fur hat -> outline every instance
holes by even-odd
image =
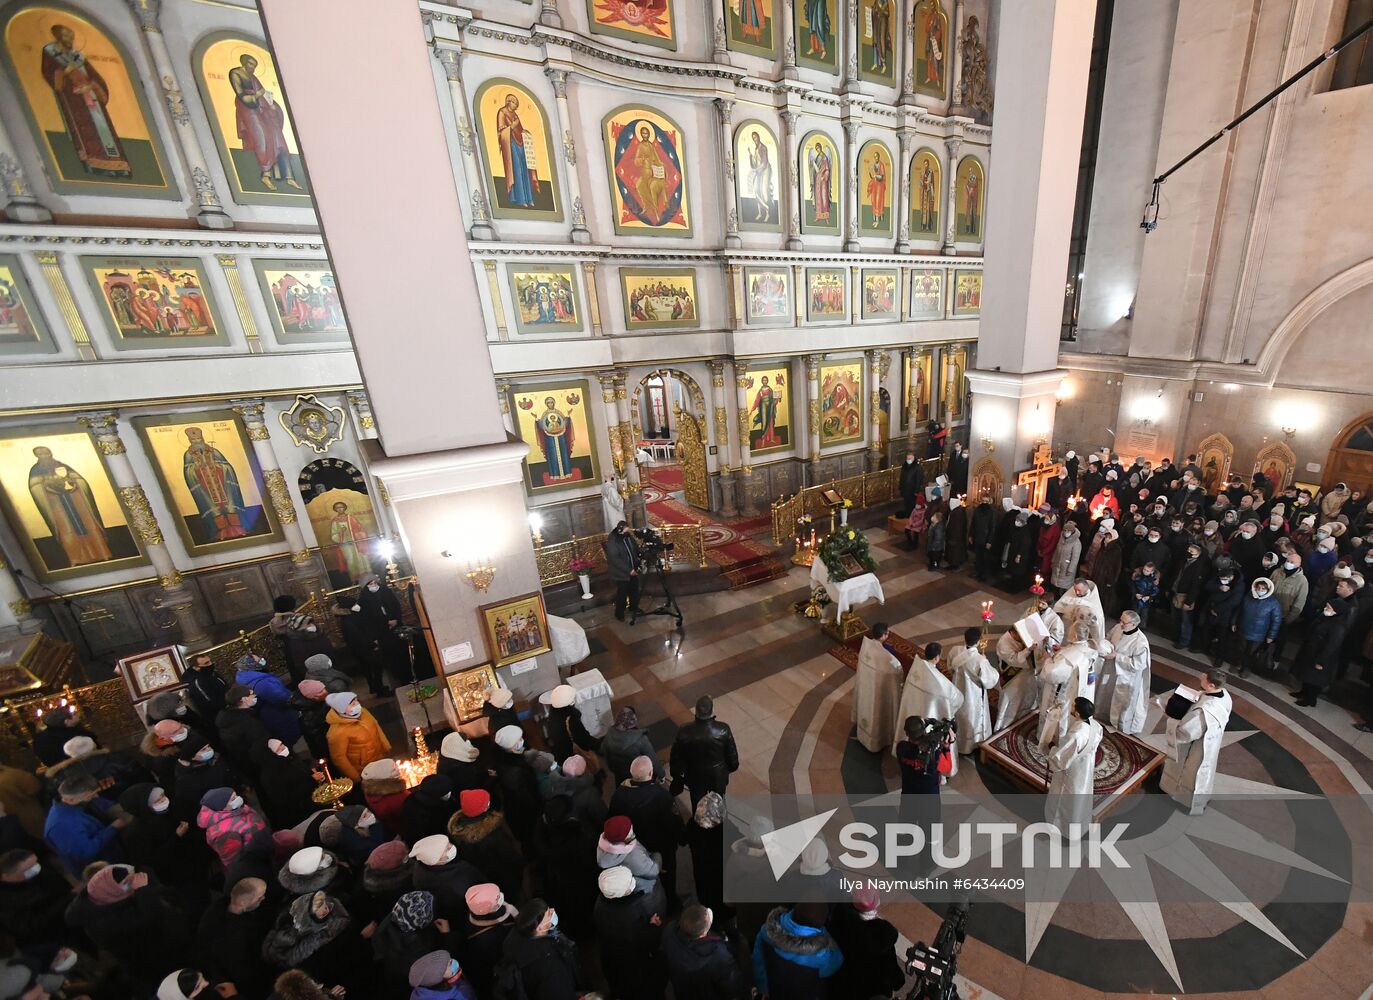
[[[507,725],[496,732],[494,740],[499,748],[512,752],[524,739],[523,731],[519,726]]]
[[[601,871],[598,877],[598,884],[601,894],[607,899],[619,899],[628,896],[634,891],[636,883],[634,875],[630,869],[622,865],[617,865]]]
[[[475,762],[479,756],[477,748],[461,734],[456,732],[452,732],[445,736],[441,744],[441,755],[447,758],[467,763]]]

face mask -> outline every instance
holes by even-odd
[[[1214,535],[1216,529],[1212,528],[1204,528],[1204,534],[1208,536]]]
[[[1251,539],[1255,537],[1255,531],[1251,528],[1247,528],[1241,531],[1244,538]]]
[[[326,853],[322,855],[319,865],[319,870],[329,869],[333,865],[334,859],[330,854]]]
[[[162,814],[167,812],[170,806],[170,801],[165,798],[149,803],[149,808],[155,813]]]
[[[1316,540],[1323,540],[1329,536],[1329,532],[1324,529],[1319,529],[1315,534]]]
[[[1299,566],[1298,562],[1289,561],[1284,564],[1286,570],[1290,572],[1296,570]]]
[[[455,982],[460,976],[461,972],[459,964],[456,960],[450,960],[444,974],[445,981],[450,982]]]
[[[189,730],[184,728],[170,738],[173,743],[179,743],[184,741],[189,734]]]
[[[1148,541],[1153,544],[1157,544],[1160,540],[1162,536],[1152,534],[1148,536]]]
[[[289,750],[284,745],[279,749],[272,752],[279,757],[284,758],[289,756]]]
[[[375,817],[365,812],[359,819],[356,826],[360,830],[366,830],[371,828],[375,823]]]
[[[245,707],[250,708],[255,707],[259,700],[255,696],[248,699],[244,702]]]
[[[1179,523],[1173,523],[1170,527],[1173,532],[1181,532],[1183,529],[1183,525]]]
[[[523,753],[525,749],[525,744],[523,740],[515,746],[514,752],[519,753]]]
[[[23,877],[26,881],[34,879],[40,874],[42,867],[40,863],[36,863],[24,870]]]
[[[206,748],[195,755],[195,760],[199,762],[204,763],[211,761],[214,757],[215,753],[212,748]]]
[[[450,845],[444,857],[443,863],[446,864],[451,862],[456,859],[457,855],[456,847],[451,845]]]
[[[236,811],[244,805],[244,801],[241,797],[235,796],[229,800],[226,807],[228,811]]]
[[[347,708],[342,714],[348,718],[356,718],[360,716],[362,710],[360,704],[354,703]]]
[[[550,920],[550,930],[558,928],[559,923],[559,918],[557,912],[553,910]]]
[[[184,717],[187,713],[188,710],[186,705],[180,704],[176,709],[174,714],[179,717]]]
[[[374,593],[378,592],[380,588],[378,584],[369,584],[367,588],[368,592]]]

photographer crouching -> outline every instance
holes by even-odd
[[[610,579],[615,583],[614,614],[622,622],[628,609],[632,625],[640,613],[638,605],[640,590],[640,579],[639,575],[640,553],[639,547],[625,520],[621,520],[606,538],[604,545]]]

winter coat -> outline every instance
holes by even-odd
[[[648,756],[653,762],[655,780],[663,777],[663,767],[651,742],[643,729],[637,728],[626,730],[611,728],[601,740],[600,753],[612,773],[617,784],[629,780],[632,761],[639,756]]]
[[[325,666],[318,664],[306,666],[306,678],[316,680],[324,685],[327,693],[342,693],[352,689],[353,685],[352,679],[345,673],[333,667],[331,660],[331,665]]]
[[[464,895],[470,887],[490,881],[484,874],[468,862],[459,857],[452,861],[436,866],[417,864],[414,869],[412,881],[415,890],[430,892],[434,897],[434,916],[454,921],[462,921],[468,913]]]
[[[408,833],[403,817],[403,807],[410,793],[402,778],[383,778],[381,779],[363,779],[361,783],[364,798],[368,807],[392,835],[406,837]]]
[[[197,668],[188,669],[184,675],[189,696],[198,713],[207,720],[213,720],[225,706],[225,695],[230,685],[213,667],[203,669]]]
[[[110,751],[98,748],[90,752],[69,758],[47,767],[44,775],[48,792],[52,799],[57,799],[60,786],[67,778],[85,774],[95,781],[102,795],[114,800],[133,784],[147,781],[151,776],[147,769],[133,762],[121,751]]]
[[[836,907],[831,915],[828,930],[844,957],[844,963],[831,981],[831,995],[837,997],[869,998],[876,996],[886,997],[903,985],[905,980],[903,964],[897,957],[897,932],[893,925],[880,917],[864,921],[852,904],[844,903]]]
[[[270,992],[275,973],[262,962],[260,945],[274,924],[274,910],[266,901],[255,910],[237,914],[229,912],[227,896],[214,902],[207,908],[200,921],[197,937],[202,971],[212,983],[233,982],[244,997],[266,996]]]
[[[1157,606],[1160,589],[1157,574],[1147,575],[1142,572],[1138,571],[1132,576],[1131,589],[1136,608]]]
[[[1117,614],[1119,610],[1118,584],[1120,579],[1123,555],[1120,540],[1116,539],[1105,543],[1099,548],[1093,562],[1090,578],[1097,586],[1104,613],[1109,616]]]
[[[633,536],[627,533],[623,535],[615,533],[612,526],[612,532],[606,536],[604,547],[610,579],[616,583],[630,581],[632,572],[636,570],[640,559],[639,548]]]
[[[900,467],[898,489],[907,509],[913,505],[914,497],[923,491],[925,484],[925,477],[922,464],[918,460],[910,463],[903,462]]]
[[[493,916],[468,916],[465,924],[453,927],[457,941],[457,953],[463,973],[463,979],[471,983],[481,997],[488,997],[491,992],[491,982],[494,970],[502,955],[505,941],[513,929],[515,912],[512,908]]]
[[[1236,573],[1228,591],[1221,591],[1220,577],[1214,577],[1204,586],[1204,613],[1209,617],[1214,615],[1214,624],[1223,629],[1227,629],[1234,624],[1242,604],[1245,591],[1245,580]]]
[[[658,858],[650,854],[642,842],[636,840],[628,844],[612,844],[603,836],[598,839],[596,859],[601,870],[619,866],[627,868],[635,877],[636,886],[645,892],[653,893],[657,890],[661,891],[660,875],[661,867]]]
[[[198,816],[200,801],[206,792],[219,787],[244,788],[244,779],[224,759],[222,755],[218,754],[207,763],[178,761],[174,789],[168,789],[172,798],[172,811],[178,819],[194,824]]]
[[[57,800],[50,807],[43,831],[44,838],[61,862],[72,875],[79,875],[85,866],[96,859],[115,863],[123,857],[119,836],[120,831],[103,818],[113,809],[113,803],[103,798],[97,798],[85,805],[73,806]]]
[[[131,786],[120,798],[119,806],[132,817],[132,822],[121,833],[127,860],[141,870],[155,873],[166,885],[185,886],[204,882],[214,860],[202,834],[192,826],[179,836],[177,831],[180,821],[170,807],[165,813],[155,813],[147,803],[154,786],[148,783]]]
[[[262,720],[254,710],[246,708],[228,707],[219,713],[215,722],[223,752],[240,768],[255,775],[262,760],[269,752],[266,745],[269,738],[273,738]]]
[[[1177,576],[1173,582],[1173,591],[1176,596],[1181,596],[1185,604],[1195,606],[1202,595],[1204,587],[1210,575],[1211,561],[1204,552],[1195,561],[1187,561],[1185,555],[1179,567]]]
[[[207,806],[201,805],[196,824],[204,830],[206,843],[215,852],[225,870],[232,866],[242,851],[252,843],[261,839],[270,839],[271,833],[265,819],[249,806],[244,805],[235,810],[214,810]]]
[[[918,534],[924,531],[926,526],[926,508],[921,504],[917,503],[912,508],[907,520],[905,530]]]
[[[1059,522],[1042,525],[1036,544],[1036,552],[1038,559],[1036,572],[1047,579],[1051,571],[1059,542],[1062,535],[1063,527]]]
[[[329,726],[328,737],[331,758],[337,771],[355,782],[360,781],[362,769],[369,763],[387,756],[392,747],[371,713],[363,708],[357,719],[349,719],[330,709],[326,717]]]
[[[661,920],[663,914],[654,908],[651,899],[642,892],[638,891],[619,899],[599,898],[594,907],[594,921],[601,950],[602,968],[609,983],[611,995],[620,1000],[662,1000],[665,983],[661,958],[657,951],[662,937],[660,926],[651,921],[656,914]]]
[[[235,678],[236,682],[253,690],[258,699],[258,714],[270,735],[290,747],[302,736],[300,718],[294,706],[291,694],[279,678],[273,674],[258,670],[239,670]]]
[[[466,973],[466,963],[462,963],[463,974],[456,982],[435,987],[418,986],[408,993],[409,1000],[479,1000],[479,994]]]
[[[500,811],[490,811],[472,819],[456,812],[449,821],[447,832],[457,849],[459,858],[472,864],[485,875],[487,879],[499,885],[507,900],[514,901],[522,898],[524,858]]]
[[[262,806],[274,829],[285,829],[293,827],[304,821],[319,808],[314,802],[312,796],[317,786],[309,768],[294,757],[279,757],[268,752],[262,760],[256,786]]]
[[[299,968],[318,981],[345,986],[350,996],[371,996],[371,951],[344,905],[335,899],[329,917],[322,921],[314,919],[311,909],[312,896],[302,895],[278,915],[276,923],[262,943],[262,958],[277,969]]]
[[[724,825],[718,825],[712,828],[704,828],[693,822],[686,825],[684,838],[690,850],[697,901],[718,913],[725,913],[727,909],[724,898],[724,861],[726,850],[724,840]]]
[[[1238,565],[1247,582],[1262,574],[1262,557],[1270,548],[1257,532],[1253,538],[1245,538],[1242,533],[1237,533],[1230,538],[1228,554]]]
[[[70,935],[65,922],[65,913],[74,896],[72,888],[56,864],[45,864],[34,878],[14,883],[0,882],[0,930],[9,935],[22,950],[56,950]]]
[[[487,766],[479,760],[470,762],[444,756],[439,756],[436,773],[449,778],[453,785],[453,793],[456,797],[462,790],[484,790],[492,794],[494,799],[499,795],[499,789],[496,780],[488,771]]]
[[[1284,568],[1275,569],[1271,578],[1274,585],[1273,599],[1279,604],[1284,623],[1291,622],[1299,618],[1306,605],[1309,588],[1309,582],[1303,570],[1299,567],[1295,571],[1289,572]]]
[[[180,744],[176,743],[162,745],[154,730],[149,728],[140,740],[138,749],[143,764],[154,776],[158,784],[169,791],[174,782],[176,766]]]
[[[927,554],[936,554],[945,552],[947,541],[947,529],[943,518],[937,520],[931,519],[927,526],[926,545]]]
[[[844,963],[844,956],[826,930],[797,923],[790,910],[778,906],[769,915],[755,942],[753,953],[753,967],[755,983],[760,993],[782,1000],[826,1000],[828,993],[826,980],[834,976]]]
[[[559,764],[580,751],[596,752],[600,746],[600,740],[590,734],[584,725],[579,709],[575,705],[559,708],[549,708],[547,724],[550,751]]]
[[[408,858],[399,868],[381,871],[368,867],[362,868],[361,891],[354,892],[353,911],[355,916],[363,926],[371,922],[379,922],[391,911],[400,896],[414,889],[413,876],[416,863]]]
[[[1317,548],[1312,548],[1305,558],[1303,567],[1309,580],[1320,580],[1339,560],[1338,551],[1323,552]]]
[[[530,937],[513,930],[505,939],[503,961],[518,968],[527,1000],[576,1000],[582,994],[578,987],[576,946],[571,940],[556,932],[541,936]]]
[[[433,785],[423,782],[413,789],[403,805],[402,814],[404,825],[412,845],[425,837],[437,834],[447,835],[450,820],[458,809],[458,802],[450,792],[448,798],[442,798]]]
[[[638,838],[649,851],[665,856],[683,842],[684,828],[682,819],[678,812],[676,798],[664,787],[654,782],[638,783],[629,780],[621,783],[611,796],[608,815],[628,817]]]
[[[299,696],[292,700],[300,716],[302,734],[307,744],[311,756],[316,758],[329,756],[327,737],[328,728],[327,715],[330,710],[327,703]]]
[[[1275,640],[1283,621],[1281,606],[1275,597],[1256,598],[1251,593],[1244,598],[1238,625],[1238,635],[1246,641]]]
[[[946,555],[952,568],[958,568],[968,557],[968,522],[966,508],[961,505],[948,512],[945,522],[946,526]]]
[[[571,800],[565,796],[557,796],[548,801],[532,838],[532,844],[537,882],[542,885],[542,896],[559,911],[562,928],[575,939],[590,929],[593,906],[598,895],[597,880],[599,872],[596,851],[600,826],[592,827],[576,818]]]
[[[607,816],[608,812],[602,789],[604,774],[569,776],[555,770],[549,774],[546,797],[550,799],[559,796],[565,796],[571,800],[573,813],[577,819],[592,829],[600,830]]]
[[[408,977],[411,964],[421,957],[444,946],[443,940],[436,928],[431,924],[409,933],[397,924],[393,914],[389,914],[378,925],[370,941],[375,962],[380,967],[378,979],[381,988],[374,996],[374,1000],[408,1000],[410,993]]]
[[[1171,561],[1172,552],[1167,543],[1161,539],[1158,543],[1150,542],[1146,538],[1135,545],[1131,553],[1130,568],[1135,569],[1142,567],[1146,562],[1152,562],[1161,580],[1164,576]]]
[[[43,791],[43,782],[30,771],[0,763],[0,805],[6,815],[16,817],[27,834],[34,839],[41,839],[45,816],[40,797]]]
[[[684,783],[697,796],[713,790],[723,794],[727,788],[728,776],[739,768],[738,750],[729,726],[712,718],[695,720],[680,727],[670,753],[670,769],[673,776],[673,794],[679,793]]]
[[[1061,590],[1065,590],[1072,586],[1076,579],[1077,570],[1082,551],[1081,533],[1076,530],[1069,532],[1065,528],[1062,532],[1055,548],[1049,572],[1047,576],[1052,586]]]
[[[749,994],[749,989],[727,941],[716,933],[709,933],[703,938],[689,937],[682,933],[677,923],[673,922],[663,930],[661,950],[676,1000],[745,1000]]]
[[[154,985],[156,980],[183,964],[181,957],[190,951],[192,923],[176,904],[173,894],[159,885],[151,883],[113,903],[97,904],[83,888],[67,909],[66,920],[70,927],[85,934],[96,946],[109,953],[133,982]]]
[[[501,793],[502,805],[506,820],[515,836],[523,843],[531,837],[542,808],[543,797],[539,787],[538,779],[529,763],[524,760],[522,754],[500,750],[495,762]]]
[[[1347,627],[1348,612],[1329,616],[1320,613],[1309,626],[1304,640],[1298,651],[1292,670],[1293,675],[1304,684],[1311,684],[1322,690],[1328,689],[1333,682],[1340,663],[1340,654]]]

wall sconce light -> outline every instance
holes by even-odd
[[[374,549],[379,556],[385,560],[386,577],[388,584],[395,584],[399,576],[399,570],[394,558],[396,551],[396,545],[391,539],[381,538],[375,544]]]
[[[993,453],[995,450],[995,442],[990,436],[983,436],[981,439],[981,444],[984,451],[989,454]]]
[[[542,546],[543,542],[541,531],[543,524],[543,518],[538,512],[529,512],[528,519],[534,546],[538,547]]]
[[[484,557],[471,557],[468,563],[469,567],[465,575],[471,584],[476,590],[485,593],[488,589],[497,571]],[[444,549],[441,554],[447,558],[456,558],[455,553],[450,549]]]
[[[1286,440],[1291,441],[1294,437],[1297,431],[1295,427],[1284,426],[1280,428],[1285,437]]]

